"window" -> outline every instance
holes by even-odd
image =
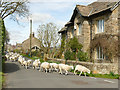
[[[104,59],[103,48],[99,47],[97,49],[97,59],[102,59],[103,60]]]
[[[80,35],[82,32],[82,25],[81,24],[77,25],[79,26],[78,34]]]
[[[98,20],[97,27],[97,33],[105,32],[104,31],[104,20],[102,19],[103,20]]]

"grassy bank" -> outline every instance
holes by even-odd
[[[5,81],[4,73],[2,72],[0,72],[0,87],[1,89]]]
[[[93,74],[92,71],[89,75],[87,72],[86,76],[91,77],[102,78],[115,79],[119,79],[120,75],[111,73],[109,74]],[[81,74],[79,73],[81,72],[77,72],[77,75]],[[84,76],[84,73],[82,73],[81,76]],[[71,70],[71,72],[74,72],[74,70]]]

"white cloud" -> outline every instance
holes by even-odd
[[[24,22],[29,22],[29,18],[32,18],[33,22],[36,22],[34,23],[38,22],[45,23],[43,22],[49,21],[53,19],[54,19],[50,14],[42,13],[33,13],[30,17],[26,17],[22,19],[18,17],[17,18],[19,21]]]

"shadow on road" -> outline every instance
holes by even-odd
[[[6,63],[5,64],[5,68],[3,72],[6,73],[10,73],[15,72],[21,69],[19,67],[17,64],[8,62]]]

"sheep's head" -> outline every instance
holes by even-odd
[[[89,68],[87,73],[90,74],[90,71]]]

